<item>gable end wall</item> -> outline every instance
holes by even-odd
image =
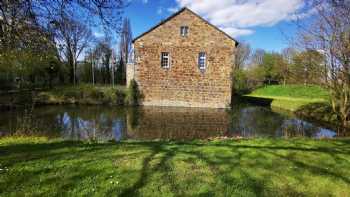
[[[170,20],[136,40],[134,44],[135,54],[135,79],[138,83],[141,91],[144,97],[142,105],[169,106],[199,107],[222,108],[226,108],[230,106],[232,86],[231,79],[235,48],[235,41],[231,39],[226,35],[210,25],[189,11],[187,9]],[[161,68],[160,61],[161,52],[169,52],[171,59],[170,69]],[[202,72],[198,67],[198,54],[205,51],[207,58],[207,68]],[[189,26],[189,35],[186,37],[180,37],[180,26]]]

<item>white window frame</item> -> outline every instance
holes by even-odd
[[[164,68],[170,68],[170,53],[168,52],[161,52],[161,67]],[[163,60],[166,59],[167,59],[167,65],[165,66],[163,66]],[[168,55],[165,55],[166,54]]]
[[[206,56],[207,56],[205,52],[200,52],[198,56],[198,66],[200,70],[205,70],[206,68],[207,63],[206,60],[207,62],[206,58],[207,60]],[[204,53],[204,57],[203,55]],[[204,64],[201,64],[202,63]]]
[[[181,26],[180,29],[180,35],[183,37],[187,37],[189,32],[189,27],[187,26]]]

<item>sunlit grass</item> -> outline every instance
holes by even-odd
[[[261,88],[260,88],[252,92],[251,95],[259,96],[276,97],[287,99],[287,98],[292,99],[300,100],[304,99],[309,100],[309,99],[314,100],[319,100],[321,99],[326,100],[330,97],[327,91],[318,86],[312,85],[285,85],[287,86],[281,85],[270,85],[272,86],[268,86]]]
[[[291,85],[285,85],[287,86],[279,85],[273,85],[260,88],[254,91],[250,94],[245,96],[259,98],[272,99],[271,106],[292,111],[296,111],[302,107],[310,104],[317,103],[327,103],[329,99],[329,95],[327,91],[318,86]]]
[[[290,140],[274,139],[229,140],[223,141],[155,142],[139,142],[127,141],[119,143],[108,143],[100,144],[77,142],[67,142],[42,138],[9,137],[0,139],[0,196],[91,196],[95,195],[102,196],[215,196],[347,196],[350,192],[350,139],[334,140],[291,139]]]

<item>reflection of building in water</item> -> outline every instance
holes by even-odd
[[[127,119],[128,125],[128,130],[127,134],[128,138],[139,139],[205,139],[220,136],[228,135],[230,123],[230,115],[225,110],[215,109],[191,108],[158,107],[145,107],[137,111],[129,110]]]
[[[332,131],[298,119],[275,113],[268,109],[263,107],[244,105],[234,107],[230,112],[218,109],[188,108],[156,107],[131,108],[91,107],[75,107],[59,106],[43,108],[39,108],[35,110],[33,116],[38,126],[35,130],[36,134],[51,137],[61,137],[67,140],[90,140],[103,141],[131,139],[149,140],[158,139],[203,139],[226,136],[231,137],[292,137],[301,136],[321,138],[328,137],[333,137],[337,134]],[[11,131],[21,126],[18,122],[18,117],[22,117],[19,111],[17,116],[7,114],[6,128],[4,129],[4,124],[0,126],[0,131],[6,130]]]

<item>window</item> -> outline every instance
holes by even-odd
[[[188,26],[181,26],[180,31],[180,33],[182,37],[186,37],[188,34]]]
[[[164,68],[169,68],[170,66],[170,56],[168,52],[162,52],[161,55],[161,67]]]
[[[199,54],[198,63],[199,69],[201,69],[201,70],[206,68],[206,53],[204,52],[200,52]]]

